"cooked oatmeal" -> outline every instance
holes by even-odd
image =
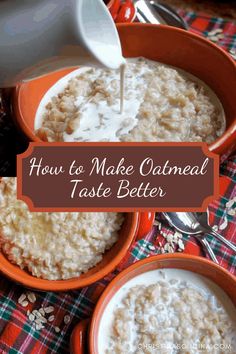
[[[16,198],[16,178],[6,177],[0,181],[0,241],[1,249],[10,261],[27,270],[34,276],[49,280],[66,279],[78,276],[82,273],[84,273],[101,261],[105,251],[111,248],[118,239],[118,234],[124,219],[123,214],[119,213],[97,212],[86,213],[66,212],[56,212],[52,213],[46,212],[30,212],[26,204]]]
[[[44,141],[148,141],[152,142],[159,141],[194,141],[211,143],[219,137],[225,131],[225,119],[222,105],[211,89],[201,81],[193,76],[181,70],[142,58],[127,59],[125,82],[125,96],[123,113],[120,115],[120,79],[119,72],[96,68],[83,68],[71,74],[56,85],[44,98],[42,102],[43,107],[38,110],[35,123],[36,134]],[[59,92],[54,90],[56,86],[60,87]]]
[[[171,277],[168,280],[164,277],[149,285],[149,276],[145,285],[145,278],[143,273],[143,283],[128,287],[127,291],[123,290],[125,294],[121,294],[118,303],[114,304],[110,307],[109,312],[113,311],[109,324],[105,350],[99,350],[99,353],[114,354],[149,354],[153,353],[160,354],[213,354],[234,353],[236,346],[236,317],[230,318],[230,311],[235,313],[235,308],[226,309],[220,300],[225,299],[225,304],[229,305],[229,300],[224,292],[219,301],[217,294],[216,285],[213,292],[211,287],[203,289],[196,285],[198,279],[195,274],[195,283],[190,282],[173,277],[168,273]],[[182,272],[191,278],[191,273],[179,270],[174,270],[178,276]],[[200,282],[205,278],[199,276]],[[104,327],[101,334],[104,336]]]

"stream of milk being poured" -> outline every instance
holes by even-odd
[[[64,133],[63,137],[65,142],[75,141],[112,141],[116,142],[120,141],[119,134],[126,134],[137,125],[138,120],[137,116],[139,111],[140,106],[144,98],[147,84],[144,75],[151,69],[144,65],[133,73],[136,67],[137,58],[127,60],[124,59],[118,70],[110,70],[109,72],[101,68],[92,69],[91,67],[82,67],[65,76],[53,85],[45,95],[41,101],[36,114],[35,123],[35,130],[39,129],[42,125],[43,118],[46,111],[46,107],[52,98],[62,93],[66,88],[71,80],[84,75],[92,82],[101,79],[105,81],[105,87],[115,101],[112,105],[108,105],[106,100],[102,99],[95,103],[89,101],[81,94],[75,97],[75,106],[80,110],[80,126],[71,134]],[[117,87],[115,88],[112,86],[115,81]],[[113,91],[116,91],[116,97],[114,97]]]
[[[122,114],[124,109],[124,99],[125,83],[125,71],[126,65],[125,63],[120,66],[120,114]]]
[[[138,120],[137,115],[146,90],[146,85],[144,75],[149,69],[146,67],[141,68],[139,72],[134,75],[130,70],[131,65],[135,67],[135,60],[129,60],[129,68],[123,63],[118,71],[110,71],[109,75],[104,73],[103,69],[97,68],[94,73],[89,74],[90,79],[93,81],[100,79],[105,80],[107,90],[113,95],[111,91],[112,84],[115,80],[119,86],[117,91],[118,95],[114,100],[114,104],[108,105],[106,100],[102,99],[95,103],[86,101],[83,96],[79,96],[75,99],[75,103],[81,113],[80,127],[72,134],[64,134],[64,141],[119,141],[119,134],[126,134],[136,126]],[[89,70],[89,68],[80,69],[69,77],[76,76],[83,72]],[[55,94],[61,91],[59,89]],[[36,125],[39,126],[40,122]]]

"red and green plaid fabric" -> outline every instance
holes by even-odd
[[[37,301],[29,307],[24,308],[18,303],[18,299],[22,293],[26,293],[26,289],[21,286],[15,284],[1,276],[0,283],[0,354],[19,354],[50,353],[61,354],[69,352],[69,341],[71,333],[74,327],[80,320],[91,316],[93,309],[100,294],[113,277],[130,264],[145,257],[160,253],[159,241],[163,245],[165,241],[156,226],[152,231],[143,239],[135,243],[125,258],[117,269],[102,280],[89,287],[77,291],[73,291],[66,293],[50,293],[36,292]],[[221,194],[220,199],[210,204],[211,220],[212,225],[220,225],[226,216],[228,221],[228,227],[220,232],[225,237],[236,243],[236,218],[227,214],[226,209],[226,202],[236,197],[236,155],[229,158],[221,167],[220,173],[222,177],[220,186]],[[180,13],[190,25],[190,29],[196,33],[205,35],[209,32],[217,28],[223,29],[224,37],[218,43],[227,50],[236,49],[236,24],[219,18],[211,18],[203,14],[187,13],[181,11]],[[50,305],[54,306],[54,310],[55,320],[51,323],[47,323],[44,329],[38,331],[33,328],[27,316],[27,309],[36,309]],[[209,237],[210,244],[218,257],[220,264],[236,275],[236,257],[233,256],[231,251],[220,244],[213,238]],[[195,240],[184,234],[185,246],[186,244],[185,252],[195,254],[202,254]],[[69,324],[64,324],[63,319],[66,314],[70,314],[71,320]],[[168,226],[163,224],[162,229],[167,233],[174,232]],[[60,333],[55,333],[55,325],[61,329]]]
[[[207,36],[212,31],[219,29],[223,30],[224,37],[219,40],[217,44],[227,50],[236,50],[236,22],[226,20],[221,18],[211,17],[205,14],[199,13],[179,11],[179,14],[183,17],[190,27],[190,31],[200,35]]]

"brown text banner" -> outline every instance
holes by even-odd
[[[31,143],[27,151],[17,157],[18,198],[24,200],[32,211],[119,211],[152,210],[165,211],[190,210],[201,211],[205,210],[210,201],[218,197],[219,160],[217,155],[212,154],[205,143],[70,143],[66,144],[54,143]]]

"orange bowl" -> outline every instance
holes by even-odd
[[[226,132],[212,144],[210,146],[210,150],[218,154],[223,155],[228,154],[234,150],[236,146],[236,107],[235,103],[236,81],[236,65],[233,59],[223,50],[211,42],[199,36],[181,29],[166,26],[143,24],[134,23],[136,24],[120,24],[117,26],[121,41],[124,57],[135,57],[142,56],[152,60],[159,61],[182,69],[194,75],[202,80],[212,88],[219,98],[224,108],[226,116]],[[34,122],[37,109],[42,99],[48,90],[61,78],[74,69],[65,69],[58,72],[47,75],[36,80],[24,83],[16,87],[13,100],[13,107],[17,124],[30,141],[41,141],[34,135]]]
[[[133,278],[141,274],[152,270],[164,268],[171,268],[187,270],[201,275],[209,279],[222,288],[232,301],[236,307],[236,278],[223,268],[209,260],[201,257],[194,256],[183,254],[168,254],[164,255],[159,255],[150,257],[136,263],[126,269],[113,279],[101,296],[95,308],[90,324],[89,329],[88,327],[89,321],[83,321],[76,326],[71,337],[71,353],[76,354],[81,354],[85,353],[98,354],[98,333],[101,320],[105,309],[118,290],[126,283]]]
[[[29,274],[28,272],[13,264],[5,257],[3,253],[0,253],[0,271],[6,276],[12,280],[27,287],[39,290],[48,291],[66,291],[81,288],[89,285],[101,279],[114,269],[121,261],[134,241],[138,230],[140,219],[139,213],[125,213],[125,220],[120,231],[119,238],[116,244],[104,254],[102,261],[85,273],[78,277],[65,280],[54,281],[37,278]],[[144,217],[141,218],[145,222]]]

